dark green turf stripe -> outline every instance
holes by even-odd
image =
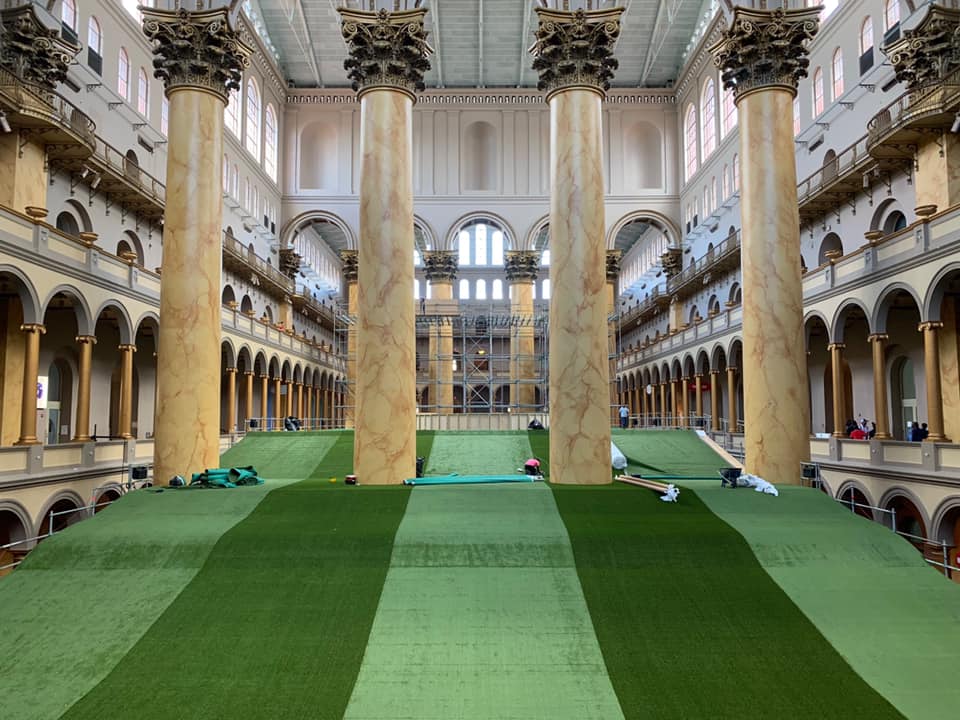
[[[609,674],[627,718],[752,718],[879,719],[903,717],[883,698],[866,685],[766,573],[743,538],[704,506],[692,491],[683,491],[679,504],[664,505],[653,492],[618,485],[599,487],[552,486],[572,543],[578,572]]]
[[[325,476],[347,474],[352,463],[352,433],[344,432],[316,468],[320,476],[273,492],[244,520],[223,536],[191,583],[111,673],[62,717],[71,719],[132,718],[143,720],[183,718],[293,720],[341,717],[353,687],[390,560],[394,537],[410,493],[404,488],[330,486]]]
[[[541,462],[541,473],[549,479],[550,471],[549,459],[550,455],[550,449],[549,432],[545,430],[530,430],[528,433],[528,441],[533,455],[539,458]]]

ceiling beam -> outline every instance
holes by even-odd
[[[484,22],[483,18],[484,0],[478,0],[478,34],[479,38],[478,43],[478,87],[484,87],[484,74],[483,70],[484,64]]]
[[[523,21],[520,42],[520,49],[519,72],[517,85],[518,89],[523,87],[524,72],[526,68],[525,62],[528,54],[527,40],[529,32],[529,27],[530,17],[533,11],[532,3],[528,5]]]
[[[646,83],[655,61],[673,26],[679,10],[684,0],[660,0],[658,5],[657,16],[640,79],[638,84],[642,86]],[[662,11],[669,4],[665,19],[664,19]],[[665,28],[660,27],[665,20],[666,24]]]
[[[434,56],[436,60],[437,82],[439,89],[444,87],[442,66],[441,37],[440,15],[439,10],[440,0],[430,0],[430,8],[433,20],[434,33],[433,36],[433,42]]]

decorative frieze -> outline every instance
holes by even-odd
[[[342,273],[344,278],[347,283],[356,283],[358,280],[358,251],[354,250],[340,250],[340,256],[342,267]]]
[[[382,9],[377,13],[338,8],[342,21],[341,31],[350,53],[343,65],[355,91],[359,93],[375,88],[388,88],[403,91],[415,100],[415,93],[424,90],[423,74],[430,69],[429,57],[433,51],[426,41],[427,33],[424,27],[425,8],[392,12]]]
[[[164,83],[167,95],[177,89],[188,88],[207,91],[219,96],[226,104],[230,90],[240,90],[243,70],[248,66],[252,49],[242,41],[240,33],[231,26],[227,8],[191,11],[181,8],[177,10],[161,10],[143,7],[143,31],[154,44],[154,75]]]
[[[939,5],[930,5],[927,13],[918,26],[904,32],[901,38],[881,48],[893,66],[897,80],[904,84],[910,91],[942,81],[949,74],[960,67],[960,10],[947,8]]]
[[[544,96],[539,91],[518,89],[519,90],[499,91],[479,90],[475,92],[470,92],[443,90],[427,90],[418,97],[418,107],[439,106],[471,106],[475,105],[492,106],[533,106],[545,104]],[[676,105],[677,97],[674,93],[647,89],[625,90],[620,87],[608,92],[604,100],[604,106],[618,105]],[[353,92],[322,89],[299,89],[286,94],[286,103],[293,105],[357,105],[357,97]]]
[[[457,254],[453,251],[443,251],[435,250],[422,252],[422,256],[425,268],[425,276],[428,281],[435,282],[455,282],[458,270]]]
[[[819,29],[819,7],[790,10],[780,8],[770,11],[753,9],[736,6],[730,26],[720,41],[710,48],[715,64],[721,71],[721,79],[725,88],[733,90],[735,101],[755,90],[779,88],[795,94],[799,80],[806,76],[809,63],[807,47]]]
[[[30,3],[0,12],[0,65],[25,81],[35,83],[49,90],[53,90],[66,79],[68,67],[80,50],[80,46],[62,39],[59,29],[50,29],[36,15],[34,3]]]
[[[532,250],[516,250],[505,252],[505,273],[507,280],[511,282],[524,281],[534,281],[537,279],[539,270],[539,252]]]
[[[570,12],[537,7],[539,23],[535,36],[536,41],[530,50],[534,58],[532,68],[539,73],[538,89],[546,94],[548,99],[558,91],[574,88],[586,88],[605,94],[619,62],[613,55],[614,47],[620,32],[620,18],[624,8],[588,11],[580,9]]]
[[[618,250],[606,250],[606,263],[605,267],[606,273],[606,278],[608,283],[616,283],[621,271],[621,267],[622,251]]]

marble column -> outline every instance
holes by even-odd
[[[545,92],[550,111],[550,221],[551,277],[549,365],[550,443],[551,482],[564,484],[598,484],[611,482],[610,445],[610,399],[606,283],[605,210],[602,129],[602,102],[617,64],[612,52],[620,31],[621,8],[592,11],[570,11],[536,7],[539,23],[535,35],[533,68],[539,75],[538,89]]]
[[[307,384],[306,389],[305,396],[302,403],[303,410],[304,428],[311,429],[310,420],[313,415],[313,408],[312,404],[313,396],[313,388]]]
[[[136,351],[136,346],[131,344],[121,344],[119,348],[121,356],[120,391],[118,433],[124,440],[133,438],[132,429],[133,374],[133,356]]]
[[[296,385],[296,411],[295,416],[303,419],[304,415],[303,383],[299,381]]]
[[[734,367],[727,367],[727,374],[728,406],[728,432],[733,433],[738,432],[736,380],[736,375],[737,369]]]
[[[274,431],[283,431],[283,426],[282,417],[284,413],[284,408],[283,397],[281,393],[281,388],[282,380],[279,376],[274,379],[274,406],[273,417]]]
[[[696,384],[695,391],[695,404],[698,427],[703,417],[703,405],[702,388],[703,378],[702,374],[694,374],[694,380]]]
[[[685,419],[684,425],[690,427],[693,425],[691,417],[690,396],[690,377],[684,377],[681,379],[682,385],[682,393],[681,393],[684,421]]]
[[[261,381],[260,396],[261,403],[260,418],[260,430],[265,431],[269,429],[268,395],[269,393],[269,376],[266,372],[259,376]]]
[[[841,438],[846,436],[845,432],[844,403],[845,393],[842,354],[845,345],[838,343],[830,343],[827,348],[831,358],[832,391],[833,399],[833,419],[834,429],[831,436]]]
[[[427,9],[372,13],[340,8],[343,35],[350,55],[344,64],[360,98],[359,230],[355,408],[354,472],[362,484],[397,484],[414,475],[416,454],[415,316],[412,299],[414,235],[412,153],[412,114],[415,92],[423,89],[422,75],[429,67],[429,52],[423,22]]]
[[[229,91],[238,89],[251,51],[241,40],[225,1],[213,0],[220,7],[204,10],[165,10],[143,7],[143,30],[154,46],[156,76],[163,81],[169,103],[169,122],[160,307],[157,372],[158,392],[154,453],[154,483],[165,486],[174,475],[190,478],[191,473],[219,465],[221,349],[221,256],[222,206],[221,169],[223,153],[223,114]]]
[[[437,301],[441,310],[437,318],[438,322],[429,326],[428,372],[430,393],[429,404],[433,406],[433,412],[444,414],[453,414],[453,325],[440,319],[445,315],[453,313],[457,302],[453,297],[453,289],[458,269],[456,252],[433,250],[422,253],[425,267],[425,276],[431,287],[432,300]]]
[[[799,79],[807,75],[807,46],[817,32],[820,8],[759,10],[734,6],[730,27],[712,48],[725,87],[733,91],[739,118],[742,237],[743,335],[743,373],[746,470],[775,483],[799,483],[799,464],[809,460],[810,411],[804,337],[799,228],[793,124],[793,103]]]
[[[659,383],[659,422],[662,427],[668,424],[669,407],[667,401],[667,382],[665,381]]]
[[[20,436],[14,445],[29,445],[42,443],[36,436],[37,428],[37,400],[40,336],[46,332],[45,325],[32,323],[21,324],[20,329],[24,334],[25,345],[24,349],[23,380],[21,395],[21,423]]]
[[[943,323],[927,321],[920,324],[918,328],[923,335],[924,349],[924,369],[926,390],[928,435],[927,440],[931,442],[950,442],[944,433],[943,404],[942,399],[939,342],[939,332],[943,327]]]
[[[76,411],[75,434],[71,442],[87,442],[91,440],[90,432],[90,413],[92,354],[93,345],[96,344],[96,337],[89,335],[76,336],[76,341],[79,347],[78,360],[77,407]]]
[[[226,433],[231,434],[236,430],[236,383],[237,367],[227,367],[225,371],[227,378],[227,407],[224,428]]]
[[[617,283],[620,271],[621,250],[607,250],[605,257],[606,287],[607,331],[608,374],[610,386],[610,393],[609,416],[611,426],[616,426],[618,422],[618,404],[616,399],[617,331]]]
[[[885,346],[889,336],[881,333],[870,334],[867,340],[871,343],[872,349],[873,380],[875,412],[877,431],[874,439],[891,439],[889,419],[888,398],[885,368],[886,364]]]
[[[671,379],[669,387],[670,393],[670,411],[671,413],[670,426],[677,426],[679,422],[679,405],[677,381],[676,379]]]
[[[242,428],[245,433],[249,428],[249,422],[253,415],[253,386],[254,372],[247,369],[244,373],[244,408]]]
[[[350,401],[349,407],[343,408],[344,426],[348,428],[354,428],[354,413],[357,372],[357,317],[359,292],[358,287],[359,263],[358,250],[342,250],[340,254],[342,265],[342,271],[346,288],[348,325],[347,330],[346,383],[349,389],[347,395]],[[334,403],[331,398],[331,418]]]
[[[510,404],[519,412],[533,412],[539,409],[536,402],[536,381],[538,376],[535,352],[533,289],[539,273],[539,252],[535,250],[517,250],[505,252],[505,271],[510,297],[511,313],[514,323],[511,328],[510,349],[510,385],[511,389]]]
[[[286,409],[283,417],[295,416],[296,412],[295,401],[295,385],[292,380],[288,380],[285,384],[286,388]]]
[[[711,427],[714,432],[719,432],[722,430],[720,414],[719,381],[719,377],[720,371],[711,369],[710,372],[710,382],[711,420]]]

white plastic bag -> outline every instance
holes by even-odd
[[[627,460],[625,456],[612,441],[611,443],[611,461],[613,469],[622,470],[627,467]]]

